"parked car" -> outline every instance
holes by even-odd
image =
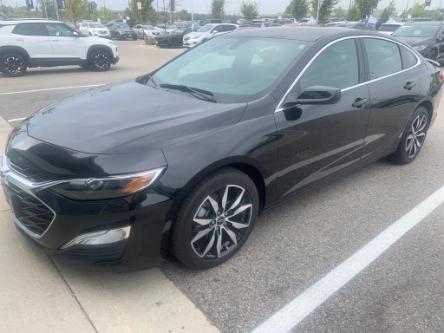
[[[111,34],[108,28],[104,25],[98,22],[81,22],[78,29],[81,33],[86,35],[99,37],[106,38],[111,38]]]
[[[30,67],[47,67],[73,65],[77,65],[97,71],[104,71],[109,70],[112,64],[116,64],[119,60],[118,50],[113,42],[102,38],[83,36],[70,27],[60,22],[52,20],[11,20],[7,21],[0,21],[0,70],[8,76],[20,76]]]
[[[375,30],[374,26],[367,24],[367,22],[355,21],[357,22],[352,21],[348,21],[345,25],[345,27],[350,29],[369,30]]]
[[[111,34],[111,39],[115,39],[124,40],[128,39],[137,40],[137,35],[135,31],[130,28],[127,24],[121,23],[109,23],[107,26]]]
[[[144,36],[154,37],[159,35],[163,33],[163,31],[157,28],[152,25],[146,25],[138,24],[134,26],[133,29],[136,33],[138,38],[142,39],[146,37]]]
[[[184,28],[176,28],[175,30],[168,34],[164,34],[155,36],[156,44],[157,46],[162,47],[183,47],[183,38],[184,36],[192,31],[191,28],[187,28],[183,27]]]
[[[238,29],[238,26],[234,24],[222,23],[224,24],[208,24],[199,28],[196,32],[192,32],[185,35],[183,39],[183,45],[186,47],[193,47],[216,36],[223,35]]]
[[[42,109],[13,130],[8,140],[2,170],[2,182],[18,228],[31,239],[52,253],[109,265],[123,263],[148,266],[158,262],[160,255],[170,253],[187,266],[198,268],[209,268],[227,261],[242,247],[253,229],[258,214],[278,201],[334,174],[341,174],[389,155],[397,163],[406,164],[415,160],[425,143],[427,132],[435,119],[442,80],[440,70],[404,43],[376,33],[324,28],[271,28],[237,32],[214,39],[181,55],[153,72],[135,79],[110,84],[67,99]]]
[[[442,22],[432,21],[425,21],[421,22],[417,22],[405,24],[391,35],[402,41],[409,44],[425,57],[439,62],[440,63],[444,63],[444,30]]]
[[[401,27],[405,24],[402,23],[398,23],[395,22],[391,23],[385,23],[380,26],[378,30],[378,32],[383,33],[381,34],[391,35]]]

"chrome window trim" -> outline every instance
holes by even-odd
[[[379,39],[391,42],[397,44],[401,47],[405,48],[415,56],[417,60],[416,64],[408,68],[403,69],[400,71],[393,73],[371,80],[366,81],[346,88],[341,89],[341,92],[347,91],[358,87],[390,77],[407,71],[417,67],[423,63],[421,59],[416,52],[413,52],[407,47],[402,43],[382,36],[366,35],[361,35],[359,36],[348,36],[337,39],[327,44],[319,50],[305,66],[298,75],[290,87],[284,95],[280,101],[274,112],[276,113],[285,110],[282,106],[285,100],[299,80],[308,68],[319,55],[326,49],[332,45],[341,41],[350,39],[365,38],[370,38]],[[399,57],[402,57],[401,53]]]

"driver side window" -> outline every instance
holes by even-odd
[[[52,23],[50,24],[46,24],[46,26],[49,36],[66,37],[71,37],[73,36],[73,32],[70,28],[63,24]]]
[[[359,83],[359,70],[356,46],[354,39],[348,39],[333,44],[323,51],[310,65],[300,79],[299,84],[302,91],[311,86],[327,86],[342,89],[356,85]]]

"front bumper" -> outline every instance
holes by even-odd
[[[186,47],[191,48],[196,46],[202,42],[195,40],[185,40],[187,41],[183,41],[183,46]]]
[[[3,188],[7,199],[12,209],[14,222],[19,230],[29,238],[40,246],[50,255],[60,255],[73,259],[82,260],[92,263],[107,265],[121,264],[119,270],[139,269],[153,266],[159,262],[161,257],[162,240],[166,231],[166,223],[171,204],[171,200],[149,190],[124,198],[92,201],[77,201],[66,198],[50,190],[50,183],[33,183],[9,168],[4,160],[1,175]]]

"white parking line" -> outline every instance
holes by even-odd
[[[8,120],[7,120],[9,123],[21,121],[26,119],[26,117],[21,117],[23,118],[16,118]]]
[[[415,226],[421,222],[431,213],[444,202],[444,187],[442,187],[386,229],[354,254],[310,287],[267,320],[251,332],[254,333],[285,333],[290,331],[319,306],[362,271],[380,256],[406,233]]]
[[[0,93],[0,96],[11,95],[29,93],[40,92],[49,91],[60,90],[79,89],[89,88],[98,87],[105,85],[106,84],[94,84],[94,85],[74,86],[59,87],[47,88],[29,90],[10,92]]]

